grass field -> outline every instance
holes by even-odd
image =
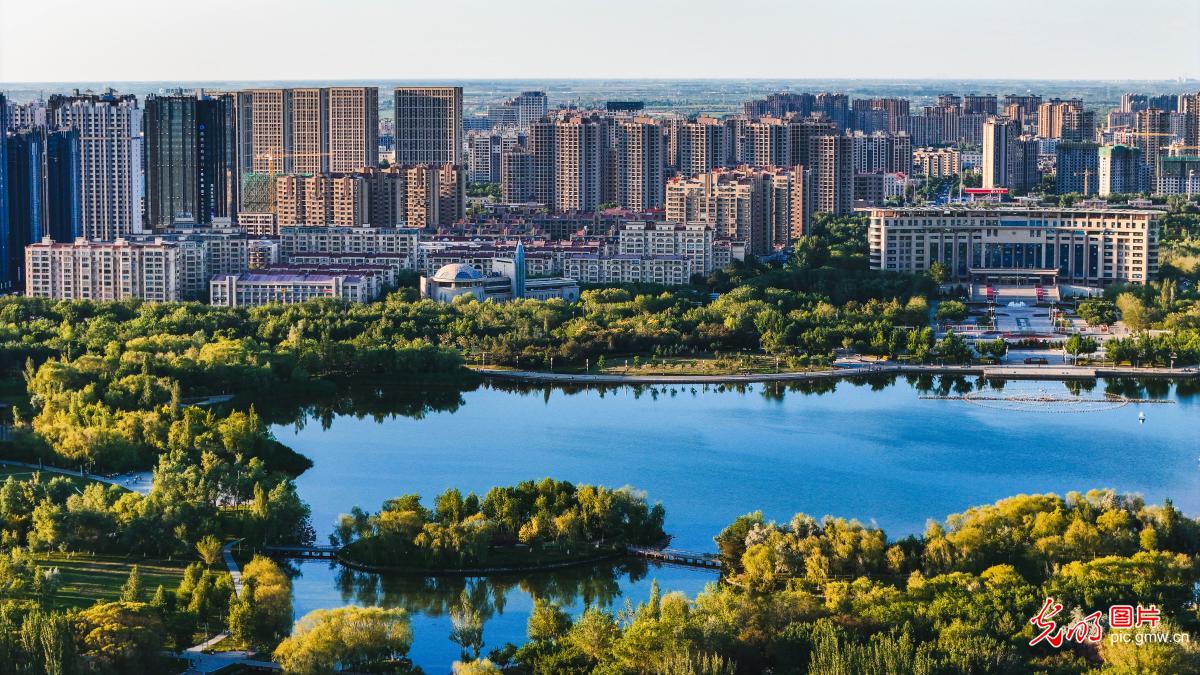
[[[167,591],[173,591],[178,587],[188,561],[168,561],[119,556],[46,554],[36,556],[38,564],[44,567],[58,567],[62,584],[53,603],[60,609],[88,607],[98,600],[108,601],[117,600],[134,564],[138,565],[147,602],[159,584],[163,585]]]
[[[30,480],[37,470],[24,467],[0,464],[0,483],[7,479],[7,477],[12,476],[17,480]],[[96,481],[46,471],[41,473],[43,480],[48,480],[54,477],[63,477],[72,481],[76,486],[81,488]]]

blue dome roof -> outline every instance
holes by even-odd
[[[473,267],[468,264],[462,263],[455,263],[446,265],[437,270],[433,277],[434,281],[446,282],[478,280],[483,278],[483,274]]]

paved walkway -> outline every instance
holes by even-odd
[[[149,494],[153,485],[152,472],[134,472],[109,476],[105,476],[97,474],[85,474],[80,471],[49,466],[40,466],[36,464],[6,460],[0,460],[0,464],[25,468],[45,473],[51,473],[87,479],[118,486],[143,495]]]
[[[221,632],[204,642],[189,648],[180,654],[180,657],[188,661],[190,665],[184,675],[211,673],[232,665],[253,663],[261,667],[270,667],[264,662],[252,661],[247,651],[223,651],[210,653],[206,652],[231,636],[228,632]],[[233,548],[243,540],[239,539],[227,543],[222,550],[222,556],[232,580],[235,594],[240,597],[244,587],[239,566],[233,556]]]

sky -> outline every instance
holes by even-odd
[[[1200,0],[817,0],[199,0],[57,0],[52,3],[0,0],[0,82],[327,79],[669,78],[903,78],[1153,80],[1200,77]]]

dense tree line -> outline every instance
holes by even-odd
[[[817,521],[800,514],[786,524],[768,523],[757,513],[739,518],[717,537],[728,583],[711,586],[694,599],[653,591],[648,601],[616,613],[593,607],[573,620],[555,603],[539,599],[529,622],[529,643],[493,651],[488,660],[464,664],[460,672],[573,673],[611,672],[618,673],[877,673],[904,674],[1196,672],[1200,667],[1200,651],[1191,643],[1142,647],[1126,644],[1029,646],[1035,628],[1029,622],[1048,596],[1067,606],[1060,619],[1065,626],[1075,612],[1105,611],[1113,604],[1156,604],[1162,611],[1167,631],[1195,630],[1200,624],[1194,603],[1200,523],[1185,517],[1169,503],[1147,507],[1140,498],[1104,491],[1067,495],[1021,495],[950,516],[944,523],[931,523],[924,536],[889,541],[880,529],[833,517]]]
[[[419,495],[411,494],[388,500],[377,514],[369,515],[357,508],[342,516],[330,539],[333,544],[347,547],[344,555],[357,562],[371,565],[399,567],[464,567],[496,564],[498,547],[507,550],[518,544],[533,555],[517,558],[534,565],[552,555],[555,561],[565,557],[594,554],[600,545],[605,553],[625,544],[649,545],[664,541],[663,521],[666,516],[661,504],[649,505],[644,496],[631,490],[582,485],[547,478],[540,481],[526,481],[514,486],[493,488],[481,499],[472,492],[464,497],[457,489],[449,489],[436,498],[433,510],[422,506]]]

